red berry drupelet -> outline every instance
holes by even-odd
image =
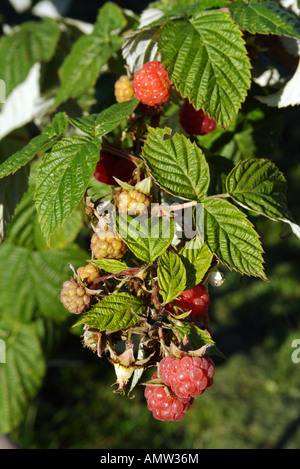
[[[203,110],[196,110],[191,103],[186,101],[183,106],[180,112],[179,119],[180,117],[180,123],[183,129],[190,135],[205,135],[215,130],[216,126],[216,123],[214,119],[205,114]]]
[[[214,373],[214,363],[210,358],[200,357],[185,356],[181,358],[176,358],[170,355],[170,356],[165,357],[160,361],[158,371],[160,377],[167,386],[170,386],[175,395],[182,399],[195,398],[201,394],[212,385]]]
[[[176,299],[173,303],[181,308],[185,311],[191,311],[190,315],[191,319],[198,319],[203,316],[207,314],[210,301],[209,293],[208,292],[203,284],[199,284],[194,287],[181,293]],[[167,307],[171,312],[175,311],[173,305],[169,303]]]
[[[148,409],[152,412],[154,417],[158,420],[167,421],[179,421],[183,419],[184,415],[188,410],[193,401],[193,398],[179,398],[169,391],[166,386],[154,386],[148,385],[145,389],[144,394],[147,401],[147,405]],[[156,372],[152,377],[152,379],[158,378]]]
[[[151,106],[161,105],[169,99],[171,92],[171,83],[167,72],[162,64],[159,61],[155,60],[145,64],[135,75],[132,84],[134,94],[141,102],[143,104]]]
[[[63,305],[69,312],[76,314],[80,314],[90,306],[91,301],[91,297],[87,294],[85,289],[83,286],[79,285],[76,279],[72,277],[72,279],[63,283],[63,285],[60,298]]]

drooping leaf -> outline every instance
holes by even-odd
[[[65,114],[61,112],[56,114],[50,126],[45,129],[43,133],[31,139],[30,142],[21,149],[14,153],[0,165],[0,179],[14,173],[23,166],[30,162],[36,155],[38,153],[42,153],[48,150],[54,143],[60,135],[64,133],[67,127],[67,118]]]
[[[226,200],[212,197],[208,197],[203,203],[204,207],[204,239],[210,250],[213,253],[228,267],[239,272],[239,273],[262,278],[266,281],[266,276],[263,268],[262,247],[257,233],[254,229],[251,223],[243,212]]]
[[[16,427],[22,419],[30,401],[34,397],[42,383],[45,372],[45,362],[40,343],[36,335],[33,325],[20,322],[14,323],[8,321],[0,320],[0,339],[5,346],[5,363],[0,363],[0,434],[6,434]]]
[[[152,262],[165,252],[171,243],[174,236],[174,223],[173,218],[152,216],[149,219],[140,217],[133,218],[124,214],[120,214],[117,218],[117,229],[119,234],[124,241],[137,258],[145,262]]]
[[[174,299],[185,289],[186,283],[186,277],[187,277],[183,262],[180,257],[176,254],[172,252],[167,251],[164,252],[159,261],[158,272],[158,281],[160,288],[160,292],[162,296],[163,300],[165,304],[172,301]]]
[[[12,155],[0,165],[0,178],[7,176],[16,172],[20,168],[30,162],[38,152],[42,152],[45,151],[51,147],[57,138],[56,136],[50,136],[45,133],[37,136],[30,140],[30,142],[23,148]]]
[[[146,141],[143,147],[142,156],[146,162],[152,176],[161,187],[175,196],[199,201],[206,196],[209,184],[209,168],[204,156],[199,148],[187,138],[183,135],[177,134],[171,137],[171,129],[167,128],[162,129],[158,128],[154,129],[150,127]]]
[[[228,126],[238,112],[250,86],[250,65],[241,31],[228,14],[222,11],[214,10],[207,10],[198,13],[188,19],[177,19],[166,22],[159,32],[158,43],[163,62],[169,74],[171,81],[184,97],[187,97],[197,110],[201,109],[215,119],[217,123],[223,126]]]
[[[96,139],[89,141],[81,137],[66,137],[54,146],[49,154],[45,156],[37,171],[35,200],[40,222],[41,228],[47,242],[49,242],[51,236],[56,230],[60,228],[79,203],[84,194],[99,158],[100,146],[100,141]]]
[[[24,23],[11,34],[6,36],[2,36],[0,43],[0,63],[1,63],[0,78],[6,83],[6,94],[9,95],[14,88],[25,80],[33,65],[37,62],[50,60],[54,53],[60,33],[57,22],[47,17],[40,22],[29,21]]]
[[[208,270],[210,266],[212,261],[213,255],[206,244],[204,244],[202,239],[198,236],[186,243],[179,253],[179,255],[185,267],[187,275],[186,276],[186,290],[190,289],[197,285],[201,282]]]
[[[142,300],[134,296],[127,293],[113,293],[99,302],[75,324],[75,326],[85,324],[89,325],[98,329],[101,331],[115,331],[128,328],[135,325],[138,321],[136,314],[144,314],[146,307]]]
[[[300,20],[293,12],[273,0],[268,0],[260,1],[256,0],[248,2],[240,0],[235,1],[230,3],[229,10],[233,18],[241,28],[254,34],[258,33],[263,34],[273,34],[286,36],[300,38]]]

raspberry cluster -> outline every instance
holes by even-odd
[[[154,385],[148,384],[145,389],[144,394],[147,401],[147,407],[152,412],[154,417],[159,420],[176,421],[183,419],[185,413],[193,402],[195,397],[199,396],[212,385],[214,373],[214,363],[210,358],[200,357],[194,357],[186,355],[181,358],[176,358],[170,355],[163,358],[160,362],[158,368],[158,372],[152,376],[152,380],[159,376],[164,384],[160,385]]]
[[[132,84],[134,94],[140,101],[143,104],[151,106],[161,105],[169,99],[171,92],[171,83],[167,72],[162,64],[159,61],[155,60],[145,64],[135,75]]]
[[[207,314],[210,301],[209,293],[208,292],[203,284],[199,284],[194,287],[181,293],[171,305],[171,303],[167,304],[167,309],[172,312],[174,312],[174,305],[179,307],[186,311],[190,311],[190,319],[198,319],[203,316]]]
[[[165,103],[171,95],[171,84],[167,71],[159,61],[155,60],[145,64],[135,75],[132,83],[125,74],[115,82],[115,97],[119,104],[136,96],[140,102],[130,115],[128,125],[116,141],[120,142],[132,138],[132,150],[135,156],[131,156],[111,148],[108,139],[100,150],[99,160],[93,174],[98,181],[112,186],[105,196],[95,194],[86,197],[86,212],[91,218],[92,233],[90,237],[91,261],[74,271],[74,278],[63,283],[61,294],[61,302],[69,312],[76,314],[85,313],[79,323],[84,325],[82,344],[100,357],[103,353],[109,354],[108,360],[114,365],[118,388],[115,392],[123,393],[128,382],[136,370],[157,366],[157,370],[145,387],[144,393],[148,408],[157,420],[174,422],[182,420],[196,398],[213,385],[214,365],[212,360],[204,356],[210,344],[206,342],[194,351],[187,332],[182,340],[174,330],[179,320],[190,322],[188,326],[206,328],[209,319],[207,314],[210,300],[205,284],[217,286],[224,280],[212,262],[205,282],[183,292],[169,304],[160,303],[161,286],[158,277],[159,260],[137,266],[133,254],[129,252],[124,263],[101,260],[106,259],[120,260],[127,252],[127,245],[113,227],[114,219],[108,207],[112,206],[120,214],[127,214],[133,217],[141,215],[145,218],[149,217],[152,197],[155,203],[161,201],[143,159],[137,156],[143,144],[143,138],[148,119],[153,127],[157,126]],[[136,314],[127,329],[122,327],[122,320],[114,318],[113,328],[105,333],[94,318],[97,302],[106,301],[105,297],[125,292],[129,295],[134,295],[142,301],[146,313],[137,314],[134,303],[127,308]],[[215,122],[187,103],[180,112],[180,123],[189,134],[202,135],[213,130]],[[140,334],[140,342],[146,354],[142,358],[137,356],[132,334]],[[161,204],[157,203],[159,216],[165,216]],[[124,295],[125,301],[124,309],[131,300]],[[120,340],[126,349],[120,353]],[[136,384],[135,375],[129,394]],[[115,156],[115,152],[126,157]],[[138,137],[133,133],[137,130]]]

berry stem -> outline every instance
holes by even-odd
[[[126,153],[118,149],[114,148],[109,145],[105,144],[102,144],[102,148],[103,150],[121,157],[128,160],[132,161],[136,163],[140,163],[141,161],[141,159],[132,155]]]
[[[223,193],[225,194],[218,194],[210,196],[212,198],[225,198],[229,197],[229,194],[227,193]]]
[[[132,268],[122,271],[118,273],[106,275],[107,276],[100,277],[94,280],[93,281],[91,284],[91,288],[95,287],[96,286],[100,283],[104,281],[118,276],[127,275],[133,275],[138,273],[145,268],[144,264],[142,267]]]

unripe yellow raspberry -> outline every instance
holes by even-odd
[[[133,98],[133,96],[134,96],[132,87],[131,82],[127,76],[126,75],[122,75],[115,83],[114,89],[116,101],[119,103],[127,101]]]
[[[120,213],[127,213],[128,215],[137,216],[141,214],[146,212],[150,207],[151,203],[150,197],[138,191],[133,189],[128,191],[124,190],[119,194],[117,199],[118,201],[118,209]]]
[[[82,282],[86,282],[88,284],[99,277],[100,273],[98,268],[92,264],[88,264],[85,266],[83,266],[77,269],[77,273],[79,277]]]
[[[108,230],[109,231],[102,231],[97,233],[93,233],[91,240],[91,249],[93,256],[97,259],[102,259],[106,258],[111,259],[121,259],[127,251],[127,247],[123,240],[119,236],[118,234],[112,231]]]

